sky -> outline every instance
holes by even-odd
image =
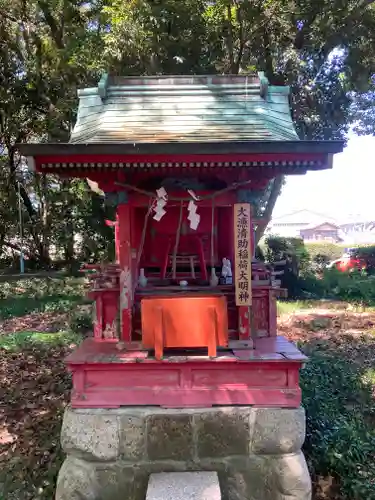
[[[284,188],[275,205],[273,217],[277,217],[298,210],[305,209],[314,211],[334,218],[339,222],[343,222],[350,217],[360,218],[364,220],[375,220],[375,136],[356,136],[351,133],[346,147],[342,153],[335,155],[332,169],[308,173],[302,176],[288,176]]]

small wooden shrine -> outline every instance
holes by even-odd
[[[95,306],[93,338],[86,339],[66,361],[73,374],[72,407],[113,408],[129,405],[157,405],[167,407],[190,407],[218,405],[250,405],[296,407],[300,406],[299,370],[306,359],[292,343],[276,334],[276,298],[280,292],[279,284],[271,270],[255,259],[254,231],[257,225],[269,222],[257,217],[253,207],[276,176],[331,168],[333,154],[342,151],[342,142],[299,141],[290,114],[289,88],[270,86],[263,74],[253,76],[103,77],[98,87],[80,90],[77,121],[69,143],[19,145],[19,149],[38,172],[70,177],[83,177],[105,194],[106,201],[116,206],[116,221],[106,222],[114,227],[116,244],[116,263],[94,266],[90,294]]]

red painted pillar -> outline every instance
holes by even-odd
[[[229,238],[228,237],[229,249],[229,254],[227,258],[230,260],[232,266],[232,270],[234,273],[235,257],[234,239],[233,236]],[[234,218],[233,213],[234,209],[233,204],[232,206],[228,208],[230,217],[229,216],[228,225],[228,233],[229,235],[234,235]],[[225,231],[225,228],[222,228],[222,231]],[[220,236],[225,238],[224,234]]]
[[[119,229],[119,218],[117,213],[116,215],[116,222],[114,227],[115,237],[115,245],[116,263],[119,264],[120,262],[120,248]]]
[[[120,335],[121,339],[126,342],[131,341],[132,312],[133,298],[132,269],[131,240],[131,209],[128,203],[118,204],[116,217],[118,233],[118,241],[119,263],[121,268],[120,281],[120,319],[121,331]]]

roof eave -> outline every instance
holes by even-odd
[[[344,145],[344,141],[296,141],[244,141],[228,142],[224,141],[200,142],[168,142],[146,143],[63,143],[16,144],[16,147],[23,156],[30,157],[55,155],[86,155],[90,154],[113,155],[130,155],[139,154],[143,155],[162,154],[195,154],[241,154],[284,153],[300,154],[309,153],[326,154],[330,155],[342,152]]]

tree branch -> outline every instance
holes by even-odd
[[[270,38],[269,33],[266,26],[264,26],[263,33],[263,39],[264,45],[263,43],[264,57],[265,71],[266,75],[269,80],[271,85],[276,83],[276,77],[274,71],[274,65],[271,48],[270,49],[271,42]]]
[[[59,27],[49,8],[48,3],[41,0],[37,2],[39,6],[51,31],[51,35],[56,44],[57,48],[64,49],[65,45],[63,39],[63,32],[61,26]]]
[[[8,13],[7,13],[2,10],[0,12],[0,17],[6,19],[7,19],[13,22],[18,23],[19,21],[18,19]]]
[[[16,172],[17,166],[15,163],[15,147],[7,144],[8,154],[8,162],[10,173],[10,180],[13,187],[16,193],[18,192],[18,182],[16,178]],[[32,220],[35,218],[36,212],[30,199],[24,187],[19,183],[19,191],[25,207],[30,218]],[[18,143],[19,138],[17,138]]]
[[[237,9],[237,20],[239,24],[239,48],[237,56],[234,61],[234,65],[232,73],[237,74],[239,73],[239,71],[243,57],[246,44],[247,40],[245,39],[244,32],[244,27],[241,6],[237,4],[236,3]]]
[[[21,249],[19,246],[12,243],[8,242],[4,240],[4,241],[1,242],[1,245],[7,247],[17,251],[21,253]],[[23,255],[24,254],[28,256],[31,257],[33,256],[31,252],[22,248]],[[1,246],[0,247],[0,252],[1,250]]]
[[[229,64],[230,72],[232,72],[234,65],[234,54],[233,33],[233,28],[232,17],[231,6],[232,6],[231,2],[227,5],[228,27],[228,33],[226,38],[227,40],[227,45],[229,60]]]
[[[365,8],[369,6],[374,3],[375,3],[375,0],[362,0],[357,7],[357,9],[360,8]]]

